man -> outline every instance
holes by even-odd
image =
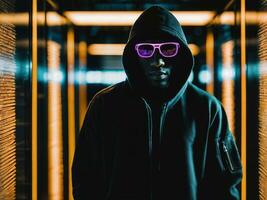
[[[226,115],[218,100],[195,86],[188,81],[193,65],[193,58],[180,24],[168,10],[158,6],[152,6],[141,14],[132,27],[123,55],[123,63],[127,76],[127,80],[100,91],[91,101],[80,133],[73,163],[73,193],[76,200],[84,199],[101,200],[203,200],[211,199],[234,200],[239,199],[239,193],[237,186],[240,182],[242,174],[240,159],[233,136],[229,130]]]

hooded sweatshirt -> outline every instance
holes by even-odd
[[[167,10],[158,6],[152,6],[141,14],[132,27],[130,32],[128,41],[123,54],[123,63],[127,76],[127,80],[109,87],[97,93],[90,102],[78,140],[72,167],[73,183],[73,195],[75,199],[112,200],[164,200],[168,199],[195,200],[217,199],[226,200],[235,200],[239,199],[238,185],[242,176],[242,168],[239,153],[233,136],[229,129],[226,114],[220,102],[215,98],[188,81],[189,76],[192,70],[194,61],[181,26],[174,16]],[[176,41],[180,44],[179,52],[175,58],[176,64],[172,72],[168,88],[162,89],[151,88],[142,70],[137,61],[137,56],[133,46],[140,41],[160,38]]]

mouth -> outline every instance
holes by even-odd
[[[157,81],[161,81],[166,80],[168,79],[169,75],[167,72],[157,71],[155,72],[151,72],[148,74],[151,80]]]

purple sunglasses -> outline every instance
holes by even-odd
[[[177,55],[179,47],[180,47],[179,43],[175,42],[166,42],[162,43],[139,43],[135,45],[135,49],[140,58],[148,58],[152,57],[154,53],[156,48],[158,49],[160,54],[165,57],[173,57]]]

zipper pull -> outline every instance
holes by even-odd
[[[231,171],[234,171],[234,169],[230,156],[227,148],[224,142],[222,143],[223,145],[223,150],[225,153],[230,167]]]

